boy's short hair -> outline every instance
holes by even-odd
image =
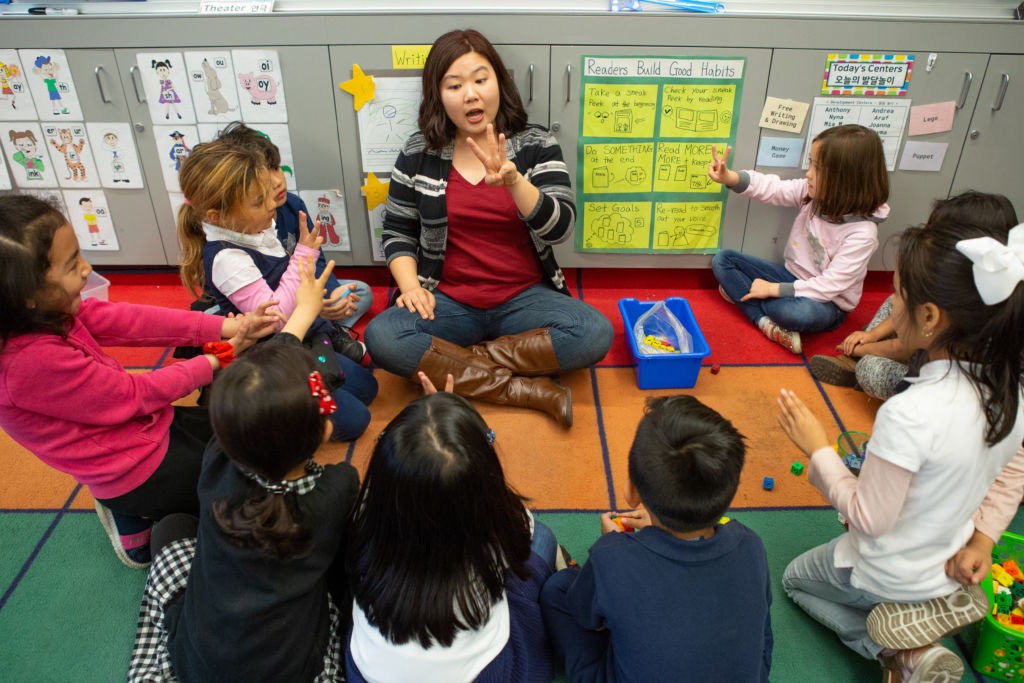
[[[662,524],[672,531],[687,532],[713,526],[728,508],[736,492],[745,456],[744,438],[727,419],[692,396],[648,397],[647,410],[638,427],[629,455],[629,476],[645,506]]]
[[[236,121],[229,124],[224,128],[218,137],[218,139],[234,147],[250,147],[265,158],[267,166],[272,170],[276,170],[280,167],[281,161],[280,151],[276,145],[271,141],[269,137],[259,131],[248,126],[241,122]]]

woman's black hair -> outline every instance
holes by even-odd
[[[371,624],[396,645],[415,640],[425,648],[435,643],[450,647],[458,631],[479,628],[488,621],[491,606],[503,596],[509,570],[524,579],[529,576],[526,564],[531,552],[530,521],[521,497],[506,482],[498,456],[488,438],[488,426],[468,402],[455,394],[442,392],[413,400],[381,433],[362,484],[351,525],[346,563],[353,596]]]
[[[987,424],[985,439],[990,446],[1000,442],[1010,434],[1019,416],[1024,328],[1024,286],[1019,284],[1007,300],[989,306],[982,301],[974,281],[972,261],[955,249],[958,241],[988,236],[1006,245],[1009,231],[1018,221],[1012,205],[1004,196],[971,191],[937,202],[925,226],[907,229],[900,238],[897,267],[901,295],[910,321],[915,324],[918,307],[931,302],[948,315],[949,324],[936,338],[931,347],[942,349],[957,361],[981,397]]]
[[[279,482],[290,472],[309,460],[322,443],[326,427],[326,417],[320,414],[318,400],[311,395],[308,377],[315,368],[309,353],[303,347],[271,342],[256,345],[220,373],[213,385],[210,401],[210,416],[215,436],[226,454],[237,466],[273,482]],[[258,548],[262,552],[280,558],[302,557],[311,550],[312,531],[300,518],[288,495],[273,495],[253,480],[245,488],[229,499],[215,501],[212,508],[214,518],[223,534],[238,545]]]
[[[68,296],[59,284],[48,281],[46,277],[51,266],[50,255],[55,233],[68,221],[55,206],[34,196],[17,194],[0,197],[0,352],[11,338],[27,333],[44,332],[66,336],[72,317],[59,303]]]

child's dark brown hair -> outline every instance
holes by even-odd
[[[882,142],[876,132],[860,125],[850,124],[826,129],[815,137],[813,142],[818,144],[815,162],[817,166],[816,179],[816,196],[811,200],[814,213],[834,223],[841,223],[846,216],[869,217],[888,200],[889,192],[889,182]]]

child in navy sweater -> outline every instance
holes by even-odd
[[[744,458],[743,437],[726,419],[691,396],[650,398],[629,454],[629,477],[624,490],[626,502],[637,509],[613,519],[611,512],[601,516],[602,537],[590,548],[587,565],[561,570],[546,582],[540,599],[550,637],[570,681],[661,681],[686,679],[697,681],[768,681],[773,643],[770,616],[771,593],[765,548],[757,534],[736,521],[719,522],[736,492]]]

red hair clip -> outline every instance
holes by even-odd
[[[319,411],[321,415],[334,413],[337,409],[337,405],[324,385],[321,375],[318,371],[310,372],[308,380],[312,397],[318,398],[319,406]]]
[[[216,356],[222,369],[227,367],[230,363],[237,359],[234,349],[231,343],[223,341],[217,342],[208,342],[203,345],[203,353]]]

